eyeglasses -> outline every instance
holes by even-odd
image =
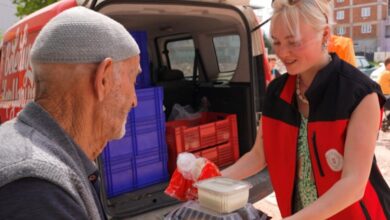
[[[314,1],[319,9],[320,9],[321,12],[324,16],[326,20],[326,23],[329,24],[329,20],[328,17],[319,4],[317,0],[312,0],[310,1]],[[301,1],[302,0],[288,0],[289,5],[293,6],[294,5]],[[273,4],[275,0],[272,0],[272,4]],[[326,0],[329,2],[332,0]]]

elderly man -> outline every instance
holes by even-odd
[[[108,140],[120,138],[124,135],[127,115],[131,108],[136,106],[137,102],[134,85],[137,75],[140,71],[139,48],[134,40],[122,25],[103,15],[82,7],[77,7],[65,11],[51,20],[40,32],[31,50],[31,62],[36,84],[36,96],[35,101],[27,105],[16,118],[0,126],[0,219],[106,219],[100,202],[97,183],[98,171],[93,161],[102,151]]]

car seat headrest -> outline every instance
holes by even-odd
[[[159,71],[158,76],[159,81],[175,81],[184,79],[184,74],[181,70],[175,69],[168,69],[166,66]]]

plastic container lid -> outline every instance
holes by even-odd
[[[196,185],[199,189],[207,190],[216,192],[216,193],[224,195],[228,194],[232,194],[238,191],[246,190],[252,188],[252,185],[246,182],[238,180],[236,180],[224,177],[216,177],[197,182]]]
[[[205,207],[220,213],[229,213],[244,207],[248,200],[249,194],[249,190],[252,186],[248,183],[242,181],[231,179],[224,177],[215,177],[198,182],[196,185],[198,188],[198,196],[201,207]]]

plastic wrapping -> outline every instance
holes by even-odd
[[[194,201],[188,201],[182,205],[178,208],[172,211],[166,216],[165,216],[164,220],[177,220],[200,219],[224,220],[266,220],[271,219],[267,215],[258,210],[254,208],[252,204],[247,203],[244,207],[232,213],[225,214],[221,214],[200,206],[198,202]]]
[[[207,112],[210,105],[209,101],[208,101],[207,97],[202,97],[201,100],[200,107],[201,108],[196,111],[189,105],[183,106],[179,104],[175,103],[172,108],[171,112],[169,116],[168,121],[179,120],[191,120],[196,119],[201,117],[201,112]]]
[[[193,170],[197,159],[196,156],[190,153],[182,153],[178,155],[177,162],[177,167],[178,171],[182,174],[185,179],[190,180],[195,180],[192,170]]]
[[[174,104],[170,115],[168,119],[168,121],[177,120],[189,119],[188,120],[199,118],[201,115],[201,113],[199,112],[195,112],[191,106],[190,105],[182,106],[179,104]]]
[[[215,164],[204,158],[196,158],[193,154],[187,153],[179,154],[177,163],[178,167],[174,172],[172,176],[169,184],[165,192],[168,195],[181,201],[193,200],[197,198],[198,191],[194,184],[198,181],[221,175],[219,169]]]
[[[206,159],[201,157],[197,158],[194,154],[185,152],[179,154],[177,160],[177,167],[178,171],[182,174],[184,178],[188,180],[197,181],[202,172],[203,168],[209,163],[211,163]]]

